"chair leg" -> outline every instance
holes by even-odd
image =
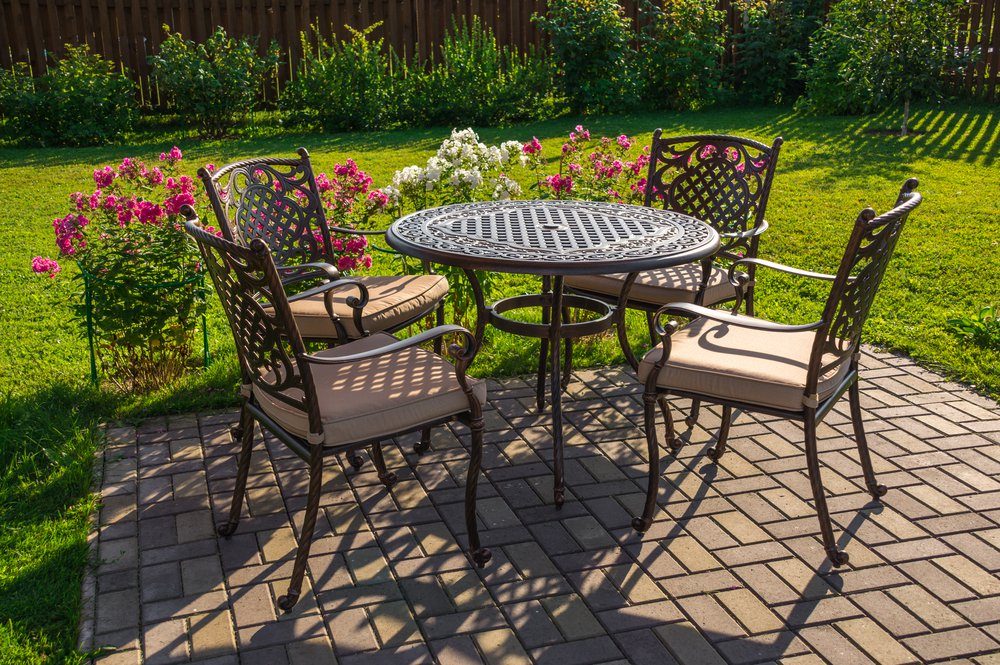
[[[835,540],[821,476],[821,472],[818,458],[815,411],[810,409],[806,412],[805,425],[805,448],[808,472],[819,521],[824,548],[833,566],[837,567],[847,564],[849,559],[848,554],[838,549]]]
[[[377,442],[371,445],[372,458],[377,471],[378,477],[384,486],[390,488],[396,483],[398,479],[396,474],[387,470],[383,453],[381,442]]]
[[[473,419],[470,425],[471,437],[470,461],[468,471],[465,498],[465,516],[469,542],[469,551],[472,559],[477,567],[483,568],[493,555],[489,549],[481,546],[478,530],[476,513],[477,487],[481,467],[484,423],[481,417]]]
[[[421,454],[427,451],[430,447],[431,433],[431,427],[427,427],[421,430],[421,438],[419,442],[414,445],[414,450],[417,454]]]
[[[660,341],[655,329],[654,312],[647,310],[646,313],[647,326],[651,342],[651,344],[655,347]]]
[[[658,396],[657,401],[665,422],[667,443],[673,453],[677,453],[684,444],[676,436],[672,414],[669,403],[665,395]]]
[[[232,501],[228,521],[217,528],[217,533],[221,536],[228,538],[236,531],[240,519],[245,493],[252,452],[252,448],[254,436],[254,420],[248,408],[244,405],[241,411],[240,423],[232,429],[233,439],[241,441],[241,448],[238,459],[237,473]]]
[[[707,454],[709,458],[716,462],[722,457],[726,450],[727,442],[732,419],[732,408],[729,406],[724,406],[722,410],[722,419],[716,445],[708,449]]]
[[[693,399],[691,409],[688,416],[685,419],[685,423],[688,427],[692,427],[697,423],[699,415],[701,403],[699,399]]]
[[[278,598],[278,605],[286,612],[290,612],[301,595],[301,589],[313,537],[321,495],[322,483],[323,451],[322,446],[314,445],[311,451],[309,465],[309,483],[307,501],[302,530],[299,536],[296,556],[288,589],[285,595]]]
[[[437,327],[445,324],[445,302],[443,299],[438,305],[435,311],[435,320]],[[437,337],[433,342],[433,350],[436,355],[441,356],[443,351],[443,337]]]
[[[656,507],[656,500],[659,484],[659,449],[656,434],[655,412],[657,397],[653,394],[646,393],[644,397],[644,424],[646,431],[648,463],[649,463],[648,472],[646,498],[642,517],[633,518],[631,525],[638,533],[645,533],[651,524]]]
[[[874,499],[878,500],[887,493],[887,487],[877,483],[873,468],[862,419],[862,413],[860,401],[860,390],[859,385],[856,380],[849,389],[849,397],[852,420],[857,446],[867,488]]]

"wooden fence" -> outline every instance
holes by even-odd
[[[163,24],[195,40],[203,40],[219,24],[232,35],[257,35],[262,48],[273,39],[279,43],[286,60],[278,73],[282,80],[290,76],[301,54],[299,34],[315,22],[326,36],[344,32],[343,25],[362,28],[381,21],[381,37],[399,54],[427,56],[433,44],[439,43],[452,19],[476,16],[497,35],[498,42],[524,48],[542,43],[542,36],[530,17],[546,10],[546,0],[0,0],[0,65],[7,67],[18,61],[28,61],[36,74],[43,73],[52,56],[61,55],[65,44],[87,43],[97,52],[125,66],[139,82],[147,100],[155,93],[150,84],[147,57],[156,52],[164,36]],[[956,41],[960,48],[980,48],[979,60],[962,82],[965,89],[977,97],[996,99],[1000,82],[1000,0],[969,0]],[[720,0],[720,6],[726,10],[729,35],[739,31],[740,15],[731,0]],[[637,0],[623,0],[627,16],[637,18]],[[729,62],[738,57],[730,44],[726,56]]]

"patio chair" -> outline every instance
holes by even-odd
[[[687,303],[672,303],[662,307],[654,314],[654,325],[662,343],[647,353],[640,364],[638,375],[644,386],[644,417],[649,459],[648,486],[643,515],[634,519],[632,526],[641,533],[649,529],[656,506],[659,476],[659,452],[655,424],[656,406],[667,393],[722,405],[722,420],[716,444],[707,451],[710,458],[717,462],[725,452],[733,408],[775,415],[803,422],[807,467],[825,550],[834,567],[848,563],[848,554],[837,547],[825,498],[818,457],[816,428],[846,391],[849,395],[851,416],[866,488],[877,502],[887,489],[876,482],[863,426],[858,379],[861,331],[906,219],[921,202],[916,179],[908,179],[902,187],[894,208],[879,217],[871,208],[860,211],[836,275],[805,271],[754,258],[735,260],[728,270],[729,279],[736,289],[736,301],[730,313]],[[805,325],[784,325],[738,313],[752,280],[748,270],[754,267],[773,269],[807,278],[833,282],[820,320]],[[665,407],[666,433],[670,447],[677,450],[669,408]],[[671,319],[664,327],[663,316],[692,319],[684,328]]]
[[[369,446],[379,479],[388,488],[396,482],[395,474],[387,470],[380,443],[397,435],[425,429],[457,418],[468,425],[471,432],[471,454],[465,491],[465,515],[471,558],[481,568],[492,557],[488,549],[481,547],[476,524],[476,488],[482,460],[483,408],[486,398],[485,383],[465,375],[475,351],[475,341],[467,329],[453,325],[439,326],[401,341],[383,332],[315,353],[308,353],[291,305],[303,295],[286,296],[279,272],[263,239],[253,239],[246,248],[202,229],[193,210],[186,208],[187,232],[195,239],[233,331],[242,376],[240,421],[232,433],[241,444],[233,498],[228,520],[217,529],[224,538],[234,534],[240,518],[251,458],[256,422],[308,464],[308,496],[288,592],[277,601],[288,612],[299,598],[319,506],[325,457]],[[455,364],[417,346],[453,335],[462,341],[448,347]]]
[[[255,239],[261,239],[269,246],[285,285],[316,278],[335,282],[344,276],[330,262],[334,256],[333,235],[383,236],[385,231],[344,228],[328,224],[307,150],[299,147],[297,158],[255,158],[232,163],[212,172],[202,168],[199,172],[220,227],[227,239],[245,246]],[[364,337],[371,332],[397,332],[435,312],[438,326],[444,322],[444,300],[449,290],[446,277],[430,274],[430,265],[424,263],[425,274],[396,276],[362,275],[352,278],[353,288],[329,290],[292,302],[292,310],[305,341],[342,343]]]
[[[769,146],[750,139],[725,135],[697,135],[663,138],[661,128],[653,133],[643,204],[693,216],[713,226],[720,233],[722,244],[718,253],[700,264],[691,264],[639,273],[632,285],[626,307],[646,312],[651,341],[655,345],[658,339],[653,327],[652,316],[664,304],[680,302],[714,306],[736,298],[735,288],[729,283],[725,262],[757,256],[760,235],[768,228],[765,213],[778,156],[783,139],[779,137]],[[565,281],[567,289],[616,304],[628,276],[624,274],[568,276]],[[751,281],[744,296],[748,315],[754,315],[753,265],[749,265]],[[568,381],[572,364],[572,346],[567,341],[563,381]],[[687,421],[690,426],[697,421],[698,405],[695,401]],[[542,359],[547,356],[543,341]]]

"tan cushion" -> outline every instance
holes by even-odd
[[[445,277],[437,275],[414,275],[410,276],[369,276],[351,277],[364,284],[368,290],[370,299],[363,312],[362,323],[369,332],[377,332],[390,330],[433,308],[435,304],[447,295],[449,286]],[[301,335],[306,338],[337,338],[336,329],[327,312],[322,293],[290,304]],[[334,291],[333,308],[351,338],[362,337],[353,322],[353,311],[347,303],[347,298],[359,296],[356,288],[346,286]]]
[[[469,401],[457,382],[453,364],[436,355],[415,346],[407,349],[374,358],[341,365],[311,365],[324,431],[324,444],[334,445],[388,437],[423,424],[468,411]],[[308,420],[305,413],[254,387],[254,393],[263,411],[291,433],[306,439],[309,432]],[[322,351],[316,355],[333,357],[354,354],[381,347],[397,341],[390,334],[377,334]],[[486,382],[470,378],[475,397],[484,405],[486,400]],[[287,394],[295,399],[302,399],[302,390],[294,389]]]
[[[680,266],[643,272],[639,274],[630,291],[629,300],[654,305],[662,305],[674,302],[693,303],[702,279],[702,269],[700,264],[687,264]],[[627,274],[611,274],[609,275],[566,276],[565,286],[613,297],[618,297]],[[712,305],[735,297],[735,289],[728,280],[727,269],[713,265],[703,304]]]
[[[778,332],[750,329],[700,317],[673,334],[669,359],[658,376],[659,387],[774,408],[796,411],[802,411],[808,363],[816,333],[812,331],[800,332]],[[849,371],[850,364],[844,356],[841,362],[819,378],[818,391],[820,401],[831,395]],[[655,361],[662,357],[662,346],[657,346],[646,354],[640,364],[638,375],[641,381],[645,381]],[[839,356],[828,352],[823,359],[824,364],[834,362]]]

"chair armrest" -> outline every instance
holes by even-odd
[[[334,226],[329,226],[328,228],[330,233],[341,233],[353,235],[384,235],[387,229],[378,230],[349,228]]]
[[[812,323],[799,325],[787,325],[750,317],[737,317],[728,312],[686,303],[670,303],[660,308],[654,315],[654,325],[658,335],[663,336],[667,332],[660,322],[661,316],[675,314],[688,318],[706,318],[741,327],[776,332],[802,332],[815,330],[824,325],[824,321],[817,321]]]
[[[762,220],[760,224],[752,228],[742,232],[722,233],[719,234],[720,238],[740,240],[751,238],[761,235],[770,227],[766,220]]]
[[[728,274],[731,283],[736,284],[735,277],[735,272],[737,267],[743,265],[751,265],[765,267],[773,269],[798,276],[831,281],[836,279],[836,275],[803,270],[774,262],[756,258],[744,258],[734,261],[730,266]]]
[[[368,303],[368,291],[366,286],[357,280],[346,278],[340,278],[335,280],[328,282],[287,297],[289,303],[295,302],[319,294],[325,294],[346,286],[356,288],[359,292],[359,298],[352,298]]]
[[[333,265],[325,262],[312,262],[297,265],[283,266],[277,266],[277,270],[281,276],[282,283],[286,286],[311,279],[324,278],[330,280],[336,280],[340,278],[341,274]],[[285,274],[290,275],[285,278]]]
[[[329,365],[351,363],[393,353],[451,334],[460,334],[463,338],[465,343],[463,347],[459,348],[455,344],[451,348],[452,355],[464,358],[475,348],[475,340],[471,332],[462,326],[454,325],[442,325],[410,337],[379,348],[364,352],[342,356],[332,357],[318,356],[314,354],[300,354],[300,359],[310,363]]]

